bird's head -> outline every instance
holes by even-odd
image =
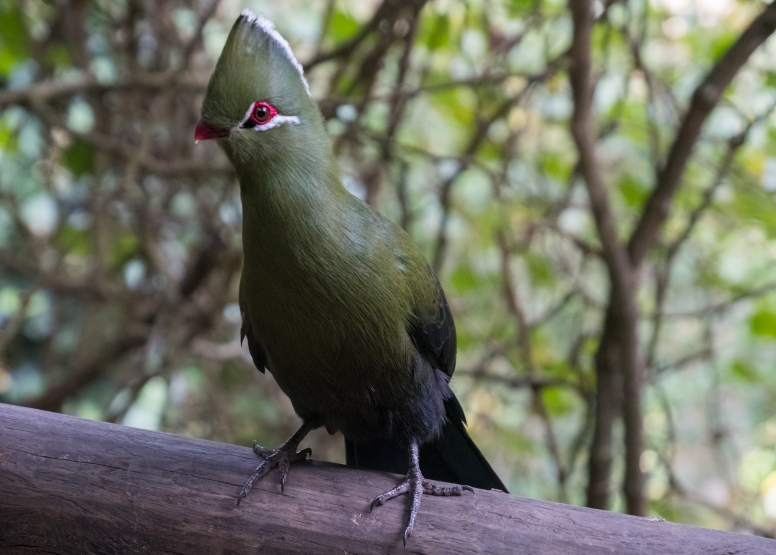
[[[286,40],[276,31],[272,22],[245,9],[232,28],[208,85],[202,109],[202,116],[195,130],[195,140],[224,139],[220,143],[233,160],[239,162],[247,157],[251,159],[282,155],[284,150],[303,147],[307,139],[325,137],[321,115],[312,97],[300,63],[295,58]]]

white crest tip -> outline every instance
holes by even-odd
[[[246,8],[242,10],[241,15],[241,16],[246,18],[250,23],[252,23],[258,19],[258,16],[251,10]]]
[[[303,67],[296,58],[289,44],[281,34],[275,29],[274,25],[271,21],[260,15],[255,14],[252,10],[245,8],[241,13],[241,17],[245,18],[247,22],[253,26],[259,27],[266,33],[281,47],[287,58],[294,66],[297,70],[304,85],[308,96],[312,97],[308,81],[306,80]]]

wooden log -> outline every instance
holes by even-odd
[[[293,464],[284,495],[280,491],[276,469],[258,483],[238,508],[235,496],[259,460],[249,448],[148,431],[0,404],[0,554],[112,554],[163,553],[167,554],[318,553],[382,554],[386,553],[601,554],[776,554],[776,540],[711,530],[484,491],[458,498],[424,497],[415,529],[405,551],[401,543],[408,508],[406,496],[369,512],[369,499],[397,484],[398,476],[315,462]]]

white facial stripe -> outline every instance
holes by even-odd
[[[255,131],[263,131],[278,127],[284,124],[290,124],[299,125],[301,120],[296,116],[284,116],[278,114],[265,124],[261,125],[257,125],[252,128]]]
[[[244,9],[241,14],[251,25],[259,27],[271,37],[283,50],[286,56],[298,71],[307,93],[312,99],[312,95],[308,83],[304,75],[304,70],[302,66],[295,57],[289,44],[275,28],[273,23],[269,20],[260,15],[256,15],[251,9]]]

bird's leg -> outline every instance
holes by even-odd
[[[315,427],[306,421],[286,442],[276,449],[267,449],[255,443],[253,449],[256,454],[265,459],[255,470],[243,487],[237,498],[237,505],[248,494],[255,482],[276,466],[279,467],[281,476],[280,480],[281,490],[283,493],[290,463],[305,459],[312,454],[310,448],[297,452],[297,448],[306,435]]]
[[[410,536],[414,526],[420,503],[423,494],[439,496],[460,496],[465,491],[475,492],[472,487],[459,485],[446,487],[434,485],[423,478],[419,466],[419,451],[417,442],[413,440],[410,446],[410,467],[405,479],[397,486],[391,490],[373,499],[370,507],[370,511],[390,500],[403,494],[408,493],[411,497],[410,513],[408,523],[404,533],[404,546]]]

